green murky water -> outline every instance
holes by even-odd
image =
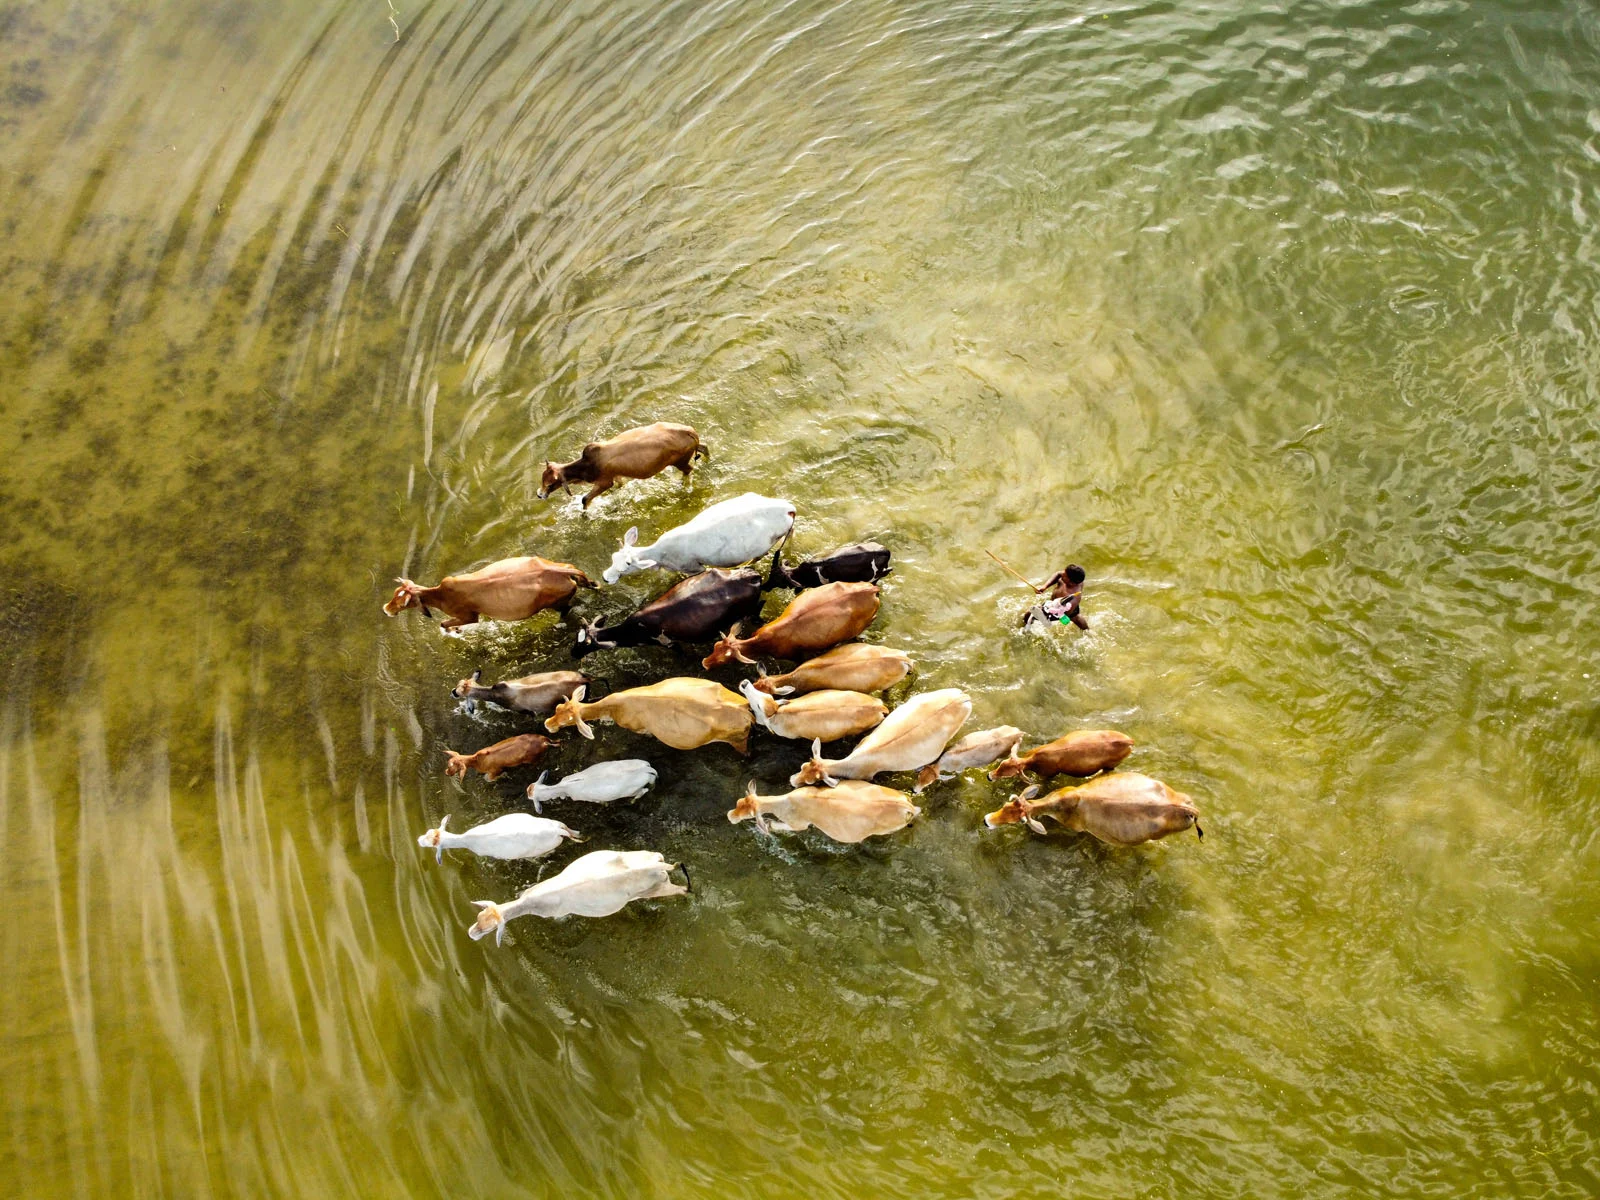
[[[1600,16],[1585,2],[433,4],[303,3],[0,5],[0,655],[3,1141],[8,1192],[30,1195],[1585,1196],[1600,1193],[1600,741],[1596,483],[1600,447]],[[801,551],[877,535],[897,556],[873,637],[915,654],[919,687],[966,687],[977,727],[1120,727],[1140,743],[1130,764],[1196,796],[1208,832],[1131,852],[980,827],[1004,790],[978,778],[941,786],[908,832],[864,848],[764,839],[722,817],[748,777],[775,786],[801,755],[775,739],[678,755],[612,728],[554,754],[557,771],[644,749],[663,775],[656,793],[613,811],[558,809],[600,845],[657,849],[692,863],[698,894],[598,921],[516,922],[501,949],[466,939],[472,898],[510,898],[535,868],[425,855],[414,838],[447,811],[458,825],[512,808],[528,779],[445,781],[442,757],[529,726],[507,713],[461,713],[447,688],[478,665],[491,677],[566,665],[570,632],[549,616],[448,641],[414,614],[383,620],[385,585],[531,549],[599,571],[628,525],[654,532],[747,488],[795,500]],[[534,498],[538,460],[654,418],[694,423],[716,455],[695,478],[628,485],[584,517]],[[1025,595],[981,554],[988,546],[1039,577],[1071,557],[1089,568],[1088,635],[1016,633]],[[679,671],[669,651],[620,652],[604,666],[615,687]],[[589,614],[622,612],[666,583],[644,575],[583,601]]]

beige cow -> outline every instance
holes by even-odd
[[[693,749],[722,740],[744,754],[753,717],[743,699],[712,680],[678,676],[644,687],[622,690],[594,702],[584,703],[585,688],[579,687],[569,700],[559,704],[544,726],[551,732],[574,725],[586,739],[594,737],[588,720],[608,720],[634,732],[647,734],[676,749]]]
[[[800,787],[782,796],[758,797],[753,780],[747,786],[747,793],[727,815],[731,823],[752,819],[763,832],[799,832],[814,826],[830,838],[843,843],[858,843],[870,837],[897,832],[922,812],[903,792],[862,781],[846,780],[833,787]]]

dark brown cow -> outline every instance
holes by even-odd
[[[484,618],[507,621],[523,620],[551,607],[566,608],[579,587],[598,588],[577,566],[530,556],[501,560],[464,575],[446,577],[436,587],[424,587],[402,577],[383,611],[392,616],[410,607],[420,607],[427,617],[436,608],[446,615],[440,629],[449,632]]]
[[[577,459],[565,464],[545,463],[538,498],[545,499],[558,487],[570,495],[570,483],[590,483],[594,485],[582,501],[583,508],[623,478],[648,478],[669,467],[676,466],[687,480],[691,473],[695,456],[709,457],[709,451],[701,442],[695,430],[688,426],[659,422],[628,430],[607,440],[587,444]]]
[[[578,659],[595,650],[660,643],[713,641],[720,631],[746,617],[758,616],[761,608],[760,573],[750,569],[731,570],[712,568],[681,581],[618,623],[602,629],[597,623],[586,622],[579,631],[572,656]]]

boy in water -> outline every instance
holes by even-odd
[[[1080,630],[1087,630],[1087,623],[1080,613],[1082,587],[1086,577],[1084,569],[1075,563],[1054,574],[1037,591],[1050,590],[1052,598],[1025,614],[1021,625],[1026,628],[1036,621],[1045,621],[1075,624]]]

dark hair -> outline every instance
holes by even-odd
[[[1068,581],[1073,584],[1079,584],[1083,583],[1086,577],[1086,573],[1082,567],[1076,564],[1069,564],[1065,570],[1065,574]]]

